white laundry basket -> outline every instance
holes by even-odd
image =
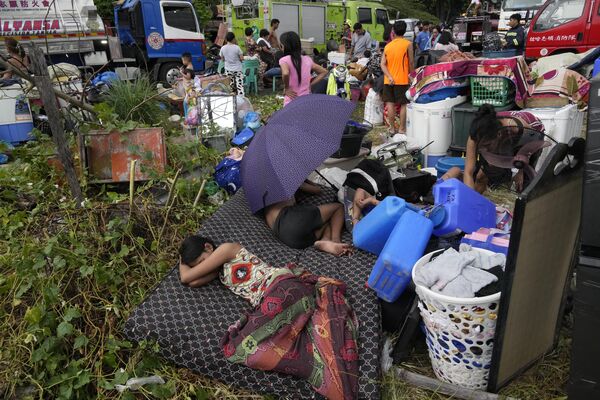
[[[418,306],[426,329],[426,340],[433,369],[436,375],[440,380],[472,389],[481,390],[486,390],[491,365],[493,344],[500,296],[500,292],[489,296],[476,298],[458,298],[442,295],[416,283],[416,291],[419,298]],[[412,272],[413,282],[415,275],[415,271],[429,262],[433,255],[441,254],[441,250],[426,255],[417,261]],[[490,250],[474,249],[487,254],[493,254]]]

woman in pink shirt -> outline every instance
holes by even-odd
[[[280,38],[280,42],[283,47],[284,55],[279,61],[282,72],[282,80],[284,88],[284,106],[299,96],[310,94],[311,90],[311,86],[324,79],[327,74],[327,70],[315,63],[310,57],[302,55],[301,42],[299,36],[294,32],[284,32]],[[313,79],[312,75],[313,71],[317,74]]]

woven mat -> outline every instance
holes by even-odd
[[[151,339],[159,342],[161,355],[173,363],[190,369],[200,374],[255,393],[273,394],[281,398],[298,399],[320,398],[305,381],[284,374],[260,371],[226,361],[219,343],[224,333],[249,307],[248,303],[231,292],[216,280],[200,288],[190,288],[179,284],[178,269],[174,268],[133,312],[125,326],[125,334],[130,340],[137,341]],[[360,382],[359,399],[379,399],[380,366],[379,362],[381,331],[379,303],[373,291],[366,288],[365,283],[376,258],[360,250],[352,256],[339,258],[310,249],[301,251],[289,248],[277,240],[262,220],[249,212],[243,192],[238,192],[201,226],[200,233],[219,243],[230,241],[238,241],[250,251],[276,267],[293,261],[316,274],[339,279],[348,285],[347,297],[354,308],[359,321]],[[328,192],[322,195],[302,198],[298,202],[318,205],[334,199],[334,192]],[[347,234],[344,241],[350,241]]]

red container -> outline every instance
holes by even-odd
[[[151,179],[155,174],[164,172],[167,160],[164,133],[163,128],[141,128],[122,133],[116,130],[111,132],[101,131],[93,131],[83,136],[84,142],[80,149],[83,167],[87,169],[91,182],[96,183],[119,182],[129,182],[129,168],[132,160],[137,160],[134,175],[134,181],[142,181]]]

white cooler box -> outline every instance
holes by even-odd
[[[572,137],[581,137],[582,134],[585,112],[578,110],[577,105],[570,104],[559,108],[531,108],[522,110],[529,112],[537,117],[544,125],[546,134],[555,140],[560,143],[568,143]],[[552,146],[545,148],[542,153],[536,165],[538,171],[554,145],[554,142],[548,139],[552,144]]]
[[[459,96],[454,98],[450,98],[443,100],[426,104],[410,103],[407,108],[407,135],[411,142],[418,143],[419,147],[423,147],[433,140],[433,143],[424,150],[425,164],[426,167],[434,167],[438,159],[447,155],[447,151],[451,143],[452,137],[452,107],[467,101],[467,96]]]

